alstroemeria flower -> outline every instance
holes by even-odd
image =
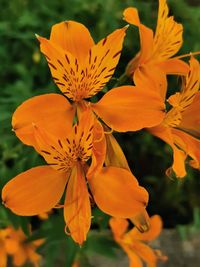
[[[114,236],[115,241],[118,243],[127,254],[129,258],[130,262],[129,267],[142,267],[144,261],[148,267],[156,267],[158,259],[165,260],[168,258],[162,255],[160,251],[151,249],[147,243],[155,239],[159,236],[162,229],[162,219],[157,215],[155,215],[150,218],[150,230],[145,233],[140,233],[135,227],[127,232],[128,228],[128,221],[124,219],[114,218],[110,218],[110,226]]]
[[[141,23],[140,20],[137,9],[132,7],[126,8],[123,14],[125,20],[129,23],[134,25],[138,27],[139,29],[141,48],[140,52],[129,62],[126,72],[128,76],[132,76],[135,83],[139,86],[146,86],[144,76],[148,76],[150,78],[159,80],[160,86],[160,90],[162,97],[165,97],[166,92],[165,90],[167,81],[166,80],[166,74],[171,74],[186,75],[188,71],[188,66],[182,61],[176,58],[170,58],[178,52],[181,47],[183,42],[182,37],[183,29],[182,25],[174,21],[173,16],[168,17],[169,11],[166,0],[159,0],[159,7],[157,25],[155,35],[152,30]],[[145,83],[141,83],[142,80]]]
[[[95,164],[101,156],[95,151],[102,142],[98,135],[98,129],[99,124],[94,123],[95,117],[90,111],[82,112],[79,122],[73,126],[70,132],[62,139],[49,133],[45,128],[32,125],[37,151],[41,154],[48,164],[48,166],[41,166],[33,168],[17,176],[6,184],[2,191],[2,198],[5,206],[9,208],[16,214],[28,216],[40,214],[47,211],[56,206],[61,198],[66,188],[64,207],[64,219],[73,239],[81,245],[85,239],[91,223],[91,218],[90,195],[88,191],[87,184],[98,207],[104,212],[116,217],[128,218],[144,211],[148,201],[148,194],[145,189],[139,186],[137,181],[130,171],[116,167],[103,167],[94,175],[88,175],[93,171],[96,166]],[[60,125],[60,131],[66,132],[65,125]],[[92,161],[90,165],[87,164],[91,157]]]
[[[39,262],[41,261],[41,257],[36,251],[37,248],[43,243],[44,243],[44,239],[39,239],[34,241],[28,242],[26,240],[27,238],[23,231],[20,228],[16,230],[12,227],[8,227],[0,230],[0,266],[2,267],[6,267],[7,265],[7,258],[9,255],[12,257],[12,261],[14,266],[24,266],[24,264],[28,261],[32,263],[34,267],[39,267]]]
[[[162,112],[164,108],[161,99],[156,93],[149,90],[145,87],[139,88],[132,86],[124,86],[112,89],[107,93],[96,103],[91,103],[86,100],[98,93],[111,78],[119,60],[125,35],[126,27],[116,30],[96,44],[94,42],[87,28],[82,24],[72,21],[66,21],[54,25],[51,31],[50,40],[42,37],[37,37],[40,42],[40,47],[48,62],[53,79],[61,91],[66,97],[54,94],[39,96],[25,102],[14,114],[12,124],[16,134],[25,144],[33,145],[34,141],[32,137],[29,129],[31,121],[37,124],[45,124],[45,128],[48,127],[50,131],[55,131],[58,125],[65,119],[66,123],[72,124],[72,120],[75,110],[79,112],[89,108],[108,125],[111,129],[122,132],[138,130],[145,127],[152,127],[159,123],[163,119]],[[153,105],[149,105],[149,98],[153,100]],[[72,106],[67,98],[73,102]]]
[[[149,132],[158,137],[170,145],[173,151],[173,156],[174,158],[172,168],[175,173],[177,177],[183,177],[186,175],[185,164],[185,159],[189,156],[193,159],[190,161],[190,165],[195,168],[200,169],[200,143],[199,139],[200,133],[200,114],[199,116],[200,98],[199,86],[200,84],[200,67],[199,63],[195,58],[191,57],[190,64],[190,70],[187,76],[182,79],[182,86],[181,91],[169,97],[168,102],[172,107],[167,113],[166,111],[165,117],[161,124],[155,127],[148,129]],[[172,169],[168,169],[168,173]]]

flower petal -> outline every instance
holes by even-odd
[[[105,162],[106,150],[106,144],[104,130],[101,124],[98,120],[95,120],[93,132],[93,140],[92,157],[92,161],[87,173],[87,178],[89,179],[99,172],[103,166],[104,162]]]
[[[26,216],[30,216],[35,215],[48,211],[56,205],[60,199],[63,193],[67,180],[66,173],[61,173],[54,170],[48,166],[40,166],[31,169],[20,174],[8,182],[4,187],[2,191],[2,199],[5,206],[18,215]]]
[[[24,143],[36,147],[36,142],[34,137],[33,128],[33,124],[44,127],[47,131],[59,138],[65,138],[71,127],[74,115],[74,109],[70,103],[68,102],[66,98],[58,94],[46,94],[39,96],[33,97],[22,103],[16,110],[13,115],[12,120],[12,126],[18,138]],[[62,125],[62,127],[59,126]]]
[[[67,226],[74,241],[80,244],[80,245],[86,240],[87,234],[90,228],[91,222],[91,210],[88,190],[87,189],[85,179],[83,175],[83,172],[78,164],[77,167],[73,168],[67,187],[66,196],[64,207],[64,216]]]
[[[177,148],[177,147],[174,142],[175,142],[170,128],[161,125],[151,128],[149,128],[148,131],[152,134],[161,139],[165,142],[170,145],[173,151],[173,161],[172,168],[176,175],[176,176],[181,178],[185,176],[186,175],[185,164],[186,154],[181,149]]]
[[[180,125],[179,123],[179,128],[182,129],[187,132],[194,136],[199,137],[200,137],[200,114],[199,110],[200,104],[200,92],[198,92],[195,97],[192,103],[182,114],[182,119]]]
[[[132,74],[138,65],[143,63],[151,56],[153,47],[153,32],[151,29],[140,23],[140,21],[137,9],[132,7],[128,7],[130,8],[125,9],[124,14],[123,12],[124,18],[127,22],[136,26],[139,28],[140,39],[140,43],[141,47],[139,54],[139,59],[137,55],[129,64],[129,65],[131,69],[131,65],[136,67],[129,70],[130,74],[132,71]],[[137,65],[135,64],[136,62],[137,60]]]
[[[92,47],[88,56],[85,65],[85,71],[86,77],[84,81],[88,86],[89,90],[88,97],[90,97],[94,95],[102,89],[105,85],[111,78],[113,74],[118,63],[120,57],[125,34],[127,27],[116,30]]]
[[[106,134],[106,142],[107,150],[105,162],[105,165],[109,167],[110,166],[122,168],[126,169],[130,171],[130,169],[128,165],[128,163],[124,154],[120,146],[112,134]]]
[[[182,131],[175,129],[173,129],[172,132],[175,138],[175,141],[177,145],[183,149],[186,153],[188,155],[193,159],[191,161],[190,159],[190,164],[193,168],[200,169],[200,140],[195,138],[192,136]]]
[[[146,127],[151,127],[156,125],[160,123],[164,117],[164,104],[160,96],[154,91],[147,88],[140,88],[132,86],[122,86],[111,90],[102,97],[100,101],[94,104],[90,105],[100,118],[111,128],[115,130],[120,132],[133,131],[139,130]]]
[[[7,267],[7,255],[3,244],[1,241],[0,246],[0,266],[3,267]]]
[[[159,66],[157,66],[154,64],[147,63],[138,67],[134,73],[133,78],[135,85],[140,88],[147,88],[147,90],[153,90],[160,95],[163,100],[164,101],[165,101],[167,89],[167,80],[166,75]]]
[[[14,266],[23,266],[28,259],[28,257],[26,251],[23,247],[22,245],[17,252],[13,255],[13,260]]]
[[[60,46],[64,51],[68,51],[69,52],[82,63],[85,60],[86,56],[89,52],[90,48],[94,45],[94,42],[88,30],[83,24],[73,21],[64,21],[53,26],[51,31],[50,40],[58,46]]]
[[[159,236],[161,232],[162,228],[162,220],[160,216],[156,215],[155,215],[150,218],[150,224],[149,231],[142,233],[135,227],[126,234],[133,240],[136,240],[149,241],[153,240]]]
[[[139,212],[147,205],[148,199],[148,194],[146,190],[138,185],[136,178],[128,171],[124,169],[113,167],[104,167],[99,174],[95,176],[89,180],[89,185],[91,189],[94,199],[98,207],[104,212],[116,217],[127,218],[133,217],[135,213]]]
[[[114,237],[116,240],[122,238],[126,231],[127,231],[128,227],[128,221],[125,219],[120,218],[116,218],[112,217],[109,221],[109,224],[113,233]]]
[[[147,266],[150,267],[156,267],[157,259],[157,257],[154,251],[147,245],[141,242],[134,241],[134,242],[130,247],[146,264],[147,262]]]
[[[189,69],[189,68],[188,64],[181,60],[174,58],[173,58],[166,60],[161,62],[160,61],[158,65],[160,69],[161,68],[164,73],[169,74],[182,75],[186,75],[188,73]]]
[[[157,61],[160,61],[165,60],[171,57],[178,52],[182,45],[183,41],[182,34],[183,36],[183,26],[180,24],[175,22],[175,21],[173,17],[174,16],[168,17],[169,11],[166,1],[167,0],[159,0],[159,8],[158,15],[157,26],[154,38],[153,49],[153,54],[152,58]]]
[[[69,52],[64,50],[59,46],[57,44],[42,37],[37,37],[40,42],[40,47],[42,52],[46,57],[54,80],[60,89],[66,96],[75,101],[79,101],[85,98],[88,98],[92,96],[102,89],[104,86],[110,79],[114,72],[116,66],[119,60],[122,48],[123,41],[125,36],[126,27],[115,31],[95,45],[91,47],[88,53],[85,54],[85,58],[84,62],[81,61]]]

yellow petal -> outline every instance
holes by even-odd
[[[77,102],[85,98],[91,97],[104,87],[105,83],[109,81],[114,72],[116,66],[119,60],[122,48],[122,45],[127,27],[115,31],[95,45],[92,46],[88,53],[87,49],[81,50],[82,56],[86,59],[81,61],[73,54],[68,51],[63,50],[63,47],[57,45],[57,43],[48,40],[42,37],[38,37],[42,53],[46,56],[53,78],[55,82],[63,93],[72,100]],[[71,37],[74,42],[74,33]]]
[[[85,60],[86,56],[89,52],[90,48],[94,45],[94,42],[88,30],[83,24],[73,21],[64,21],[53,26],[51,32],[50,40],[58,46],[60,46],[64,51],[68,51],[69,52],[81,62]]]
[[[94,95],[104,87],[106,83],[110,80],[113,74],[118,63],[120,57],[125,34],[127,27],[116,30],[100,41],[92,47],[88,56],[85,65],[85,70],[86,76],[84,81],[86,84],[85,86],[89,88],[88,94],[88,98]]]
[[[152,60],[161,61],[167,59],[171,57],[178,52],[182,45],[183,41],[182,37],[183,31],[183,26],[180,24],[175,22],[174,18],[172,16],[168,17],[169,10],[167,5],[166,0],[159,0],[159,8],[158,15],[157,26],[154,39]]]
[[[45,56],[47,60],[51,73],[53,79],[56,84],[62,92],[65,95],[69,98],[75,101],[78,101],[83,98],[87,96],[87,88],[84,87],[83,76],[84,75],[83,71],[83,67],[81,63],[78,59],[69,52],[64,50],[53,42],[50,41],[42,37],[37,37],[40,42],[40,50]]]
[[[57,204],[61,197],[63,193],[67,180],[66,174],[55,171],[51,167],[47,166],[39,166],[41,167],[36,167],[29,170],[20,174],[8,182],[4,187],[2,191],[2,199],[5,206],[18,215],[27,216],[37,215],[43,212],[46,212],[52,208]]]
[[[137,181],[135,177],[130,172],[126,170],[121,168],[111,167],[104,167],[99,174],[95,176],[89,180],[89,185],[91,189],[94,199],[97,205],[102,211],[111,215],[117,217],[125,218],[132,217],[137,213],[141,211],[147,204],[148,200],[148,194],[145,189],[139,186]]]
[[[65,138],[71,128],[74,115],[74,109],[64,96],[56,94],[47,94],[39,96],[33,97],[26,101],[21,104],[16,110],[13,115],[12,120],[12,126],[17,136],[23,143],[36,147],[36,144],[33,132],[33,124],[44,127],[47,131],[53,134],[59,138]],[[59,126],[62,125],[62,127]]]
[[[111,128],[115,130],[120,132],[133,131],[139,130],[146,127],[151,127],[156,125],[160,123],[164,117],[164,104],[160,96],[154,91],[147,88],[140,88],[132,86],[122,86],[111,90],[102,97],[100,101],[95,104],[90,105],[100,118]]]
[[[73,168],[67,187],[65,202],[64,207],[64,216],[66,224],[74,241],[81,245],[86,239],[88,231],[89,231],[91,222],[91,210],[88,190],[87,190],[85,178],[82,169],[81,171],[81,166],[77,165],[77,166]]]

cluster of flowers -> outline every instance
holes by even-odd
[[[13,260],[13,262],[12,262],[14,266],[22,266],[28,261],[32,263],[34,267],[39,267],[39,263],[41,259],[41,255],[40,255],[35,251],[38,247],[44,243],[44,239],[38,239],[31,242],[25,242],[27,241],[27,237],[21,229],[17,230],[10,226],[8,226],[8,227],[4,229],[0,229],[0,266],[2,267],[11,266],[8,264],[7,266],[8,260],[7,256],[11,256]]]
[[[16,214],[24,216],[37,215],[46,212],[55,207],[63,207],[66,226],[65,232],[69,232],[74,241],[81,244],[85,241],[91,224],[91,198],[100,209],[113,217],[109,222],[115,239],[127,253],[130,259],[130,266],[142,266],[142,260],[148,263],[148,266],[155,266],[158,258],[164,258],[160,252],[153,250],[141,241],[148,241],[154,239],[159,233],[162,227],[161,218],[156,215],[150,219],[146,211],[146,207],[148,203],[148,192],[138,184],[137,180],[131,172],[124,154],[111,132],[115,131],[119,132],[136,131],[146,128],[148,132],[160,138],[170,145],[173,151],[173,166],[167,170],[167,174],[173,171],[178,178],[186,176],[185,161],[188,155],[191,159],[188,163],[195,168],[200,169],[200,142],[198,138],[200,131],[200,114],[198,110],[200,103],[199,85],[200,81],[200,64],[191,54],[189,64],[180,59],[185,56],[173,57],[182,46],[182,38],[183,28],[181,24],[175,22],[173,17],[168,15],[169,11],[165,0],[159,0],[159,8],[157,26],[155,33],[140,22],[137,9],[131,7],[124,10],[124,18],[128,23],[138,27],[140,36],[141,51],[128,63],[125,74],[133,79],[133,86],[125,85],[109,90],[96,104],[88,100],[102,90],[106,83],[111,79],[120,57],[127,26],[116,30],[95,44],[87,28],[83,25],[74,21],[67,21],[56,24],[52,27],[50,39],[37,36],[40,43],[40,48],[48,63],[54,81],[63,94],[45,94],[31,98],[20,105],[14,113],[12,121],[12,125],[16,135],[24,144],[31,146],[45,159],[47,165],[33,168],[20,174],[8,182],[2,190],[3,204]],[[181,76],[181,90],[168,98],[169,110],[166,110],[167,74]],[[127,233],[128,221],[125,219],[129,219],[137,226]],[[64,203],[59,203],[65,191]]]

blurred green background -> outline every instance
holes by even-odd
[[[21,172],[39,164],[43,161],[32,148],[26,147],[17,139],[11,129],[11,120],[12,114],[19,104],[30,97],[50,92],[61,93],[52,80],[46,60],[39,51],[39,45],[34,34],[36,33],[42,36],[48,37],[52,25],[63,20],[76,20],[88,26],[96,42],[114,30],[127,24],[122,20],[122,11],[129,6],[134,6],[138,8],[143,23],[155,29],[157,16],[158,0],[109,0],[105,1],[99,0],[17,0],[0,0],[0,119],[0,188],[10,179]],[[170,148],[162,142],[144,131],[133,133],[115,134],[124,151],[133,172],[140,182],[150,192],[149,214],[159,213],[164,220],[165,227],[172,228],[182,224],[193,224],[200,228],[200,219],[199,212],[200,202],[199,193],[200,185],[199,172],[188,168],[188,174],[186,178],[180,181],[166,177],[165,170],[172,164],[172,156]],[[92,228],[98,230],[99,234],[91,231],[88,240],[81,250],[71,241],[70,237],[66,237],[63,231],[64,226],[62,211],[55,211],[50,217],[48,221],[41,222],[36,218],[21,218],[13,215],[1,205],[0,210],[0,228],[12,223],[16,226],[21,225],[27,233],[27,223],[31,222],[35,230],[33,238],[44,236],[48,236],[48,242],[43,246],[42,250],[45,255],[45,266],[51,267],[60,261],[65,263],[58,266],[70,266],[76,257],[81,258],[82,266],[90,266],[87,260],[87,256],[94,251],[109,256],[114,255],[114,249],[115,245],[110,235],[105,235],[103,230],[108,228],[108,216],[103,214],[95,207],[93,211],[94,218]],[[200,5],[198,0],[189,1],[183,0],[169,0],[170,14],[174,15],[177,21],[182,23],[184,27],[184,45],[179,53],[186,53],[199,50],[199,43],[200,29],[199,25],[200,17]],[[109,89],[115,80],[122,75],[129,60],[135,55],[139,48],[138,30],[134,27],[130,27],[125,40],[123,53],[113,79],[108,86]]]

